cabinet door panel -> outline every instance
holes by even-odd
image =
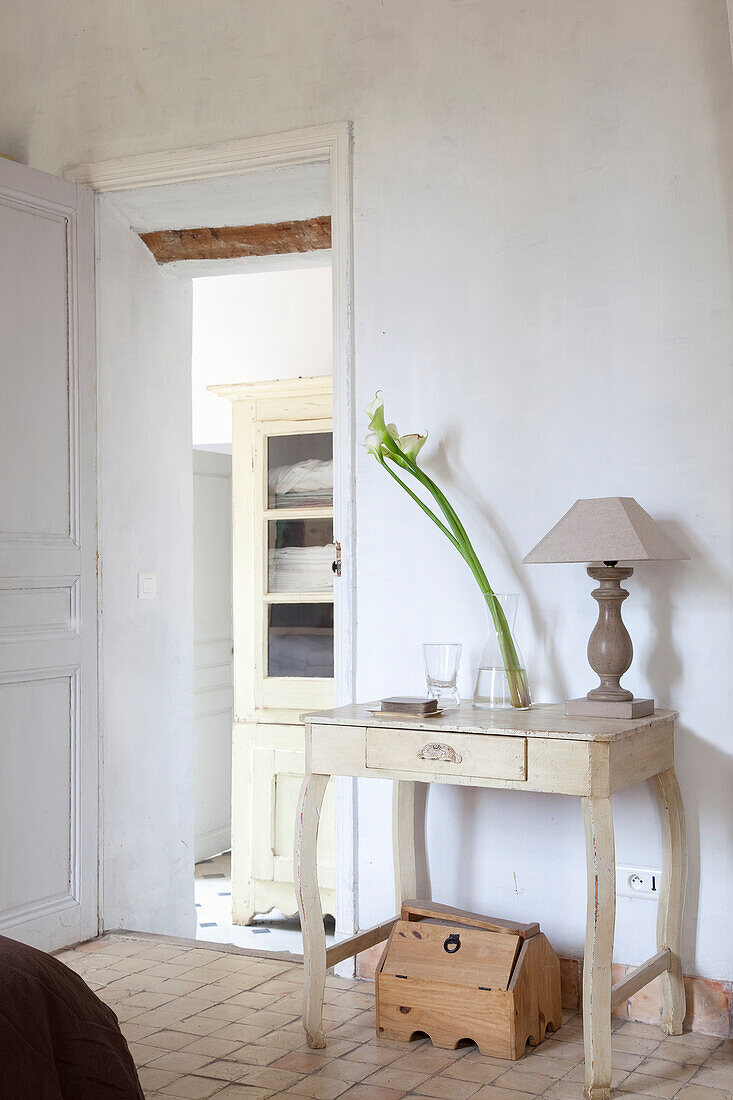
[[[293,884],[293,840],[298,798],[305,767],[305,752],[256,747],[252,754],[252,875],[256,880]],[[334,860],[334,806],[333,783],[330,783],[324,799],[319,832],[319,881],[323,891],[333,890],[335,885]]]

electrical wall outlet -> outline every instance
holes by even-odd
[[[657,899],[660,891],[661,877],[661,871],[657,869],[616,866],[616,890],[617,896],[651,899]]]

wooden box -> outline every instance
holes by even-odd
[[[522,1058],[527,1041],[533,1046],[543,1041],[546,1030],[556,1031],[562,1022],[559,960],[537,924],[520,925],[475,914],[430,902],[406,901],[391,933],[375,975],[377,1036],[398,1041],[408,1041],[417,1033],[426,1033],[435,1046],[453,1049],[465,1038],[474,1041],[483,1055],[513,1059]]]

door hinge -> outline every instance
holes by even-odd
[[[341,546],[340,542],[335,542],[335,551],[336,555],[335,559],[332,563],[332,572],[338,577],[340,577],[342,573],[342,569]]]

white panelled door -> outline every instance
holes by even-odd
[[[0,158],[0,484],[0,932],[48,950],[93,937],[97,933],[98,779],[96,556],[94,216],[93,194],[87,189]]]

